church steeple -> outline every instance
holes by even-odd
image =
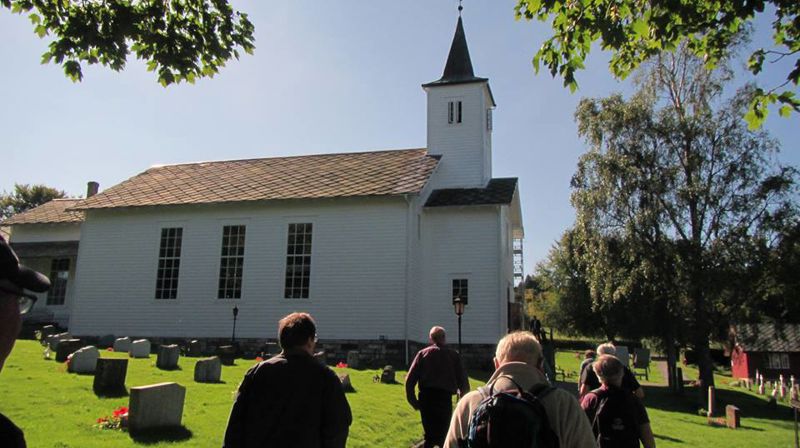
[[[487,78],[480,78],[475,76],[469,52],[461,16],[459,16],[456,29],[442,77],[438,80],[423,85],[423,87],[450,84],[454,84],[487,81]]]

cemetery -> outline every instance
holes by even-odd
[[[4,370],[7,380],[0,383],[6,413],[25,430],[29,445],[38,447],[75,446],[85,447],[166,446],[195,447],[219,446],[238,384],[246,370],[259,360],[235,357],[231,365],[221,362],[220,357],[175,356],[177,345],[152,346],[153,353],[132,355],[132,345],[121,345],[118,338],[110,348],[80,345],[66,363],[44,358],[43,351],[49,349],[32,340],[19,340]],[[792,385],[786,377],[782,389],[779,378],[740,380],[717,373],[713,401],[700,404],[692,380],[699,374],[692,365],[682,365],[685,386],[680,396],[667,389],[663,364],[655,354],[647,364],[634,369],[645,388],[647,407],[659,446],[705,446],[716,447],[791,446],[794,434],[790,404]],[[382,369],[355,369],[344,358],[333,368],[343,383],[354,416],[347,447],[411,447],[422,437],[419,416],[406,403],[403,389],[404,371],[388,366]],[[560,386],[575,392],[581,350],[558,348],[554,357],[556,377]],[[473,389],[485,383],[492,372],[470,370],[470,384]],[[633,358],[644,359],[642,349],[632,348]],[[122,429],[106,430],[116,419],[121,421]],[[97,364],[94,374],[86,373],[92,360]],[[125,348],[129,351],[114,351],[114,346]],[[632,358],[629,365],[638,367]]]

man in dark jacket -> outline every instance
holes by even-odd
[[[25,291],[26,289],[37,292],[43,292],[49,289],[50,283],[47,277],[20,264],[18,258],[13,250],[0,235],[0,371],[12,350],[21,327],[22,320],[21,316],[29,311],[33,306],[37,297]],[[26,448],[23,433],[11,420],[0,414],[0,446],[12,448]]]
[[[405,387],[407,400],[413,408],[420,411],[425,441],[424,448],[430,448],[436,446],[443,446],[448,429],[452,412],[452,395],[457,394],[459,398],[469,391],[469,382],[458,353],[446,347],[446,336],[444,328],[435,325],[430,331],[429,336],[431,344],[418,352],[410,367],[406,378]],[[416,395],[416,387],[419,383],[419,399]]]
[[[247,372],[240,386],[229,419],[224,439],[224,448],[259,448],[264,447],[287,448],[345,448],[352,417],[351,411],[339,379],[334,372],[313,358],[316,341],[316,329],[314,319],[308,313],[291,313],[279,321],[279,341],[282,351],[279,355],[258,364]]]

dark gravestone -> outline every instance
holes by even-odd
[[[396,383],[396,379],[395,370],[392,365],[386,365],[381,373],[380,382],[384,384],[392,384]]]
[[[220,382],[221,374],[221,363],[219,357],[214,356],[209,358],[198,360],[195,366],[194,375],[194,379],[196,382],[207,383],[213,383]]]
[[[105,348],[112,347],[116,341],[116,337],[113,335],[105,335],[99,338],[97,346],[101,348]]]
[[[199,357],[203,355],[205,349],[204,345],[201,341],[195,340],[191,340],[188,344],[186,348],[186,356],[195,357]]]
[[[56,362],[62,362],[66,361],[69,355],[83,347],[83,342],[79,339],[65,339],[58,342],[56,357]]]
[[[179,346],[175,344],[170,345],[162,345],[158,347],[157,362],[156,364],[159,369],[172,370],[178,368],[178,364],[180,352]]]
[[[101,358],[97,360],[93,385],[93,392],[98,395],[122,395],[126,394],[125,383],[128,363],[128,359],[119,359]]]
[[[229,345],[225,346],[220,346],[217,351],[217,355],[218,355],[223,365],[230,366],[234,365],[237,350],[235,346]]]
[[[47,325],[43,326],[40,332],[40,340],[42,344],[46,343],[47,339],[47,337],[58,333],[58,329],[55,326],[51,325]]]
[[[731,405],[726,405],[726,424],[728,428],[735,429],[739,428],[741,426],[740,421],[740,411],[738,407]]]

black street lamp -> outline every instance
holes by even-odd
[[[466,303],[461,298],[457,296],[457,297],[453,298],[453,304],[455,313],[458,319],[458,351],[461,355],[461,331],[462,315],[463,315]]]
[[[239,310],[237,306],[235,304],[232,310],[233,318],[233,326],[231,342],[232,346],[235,342],[235,336],[236,322]]]

